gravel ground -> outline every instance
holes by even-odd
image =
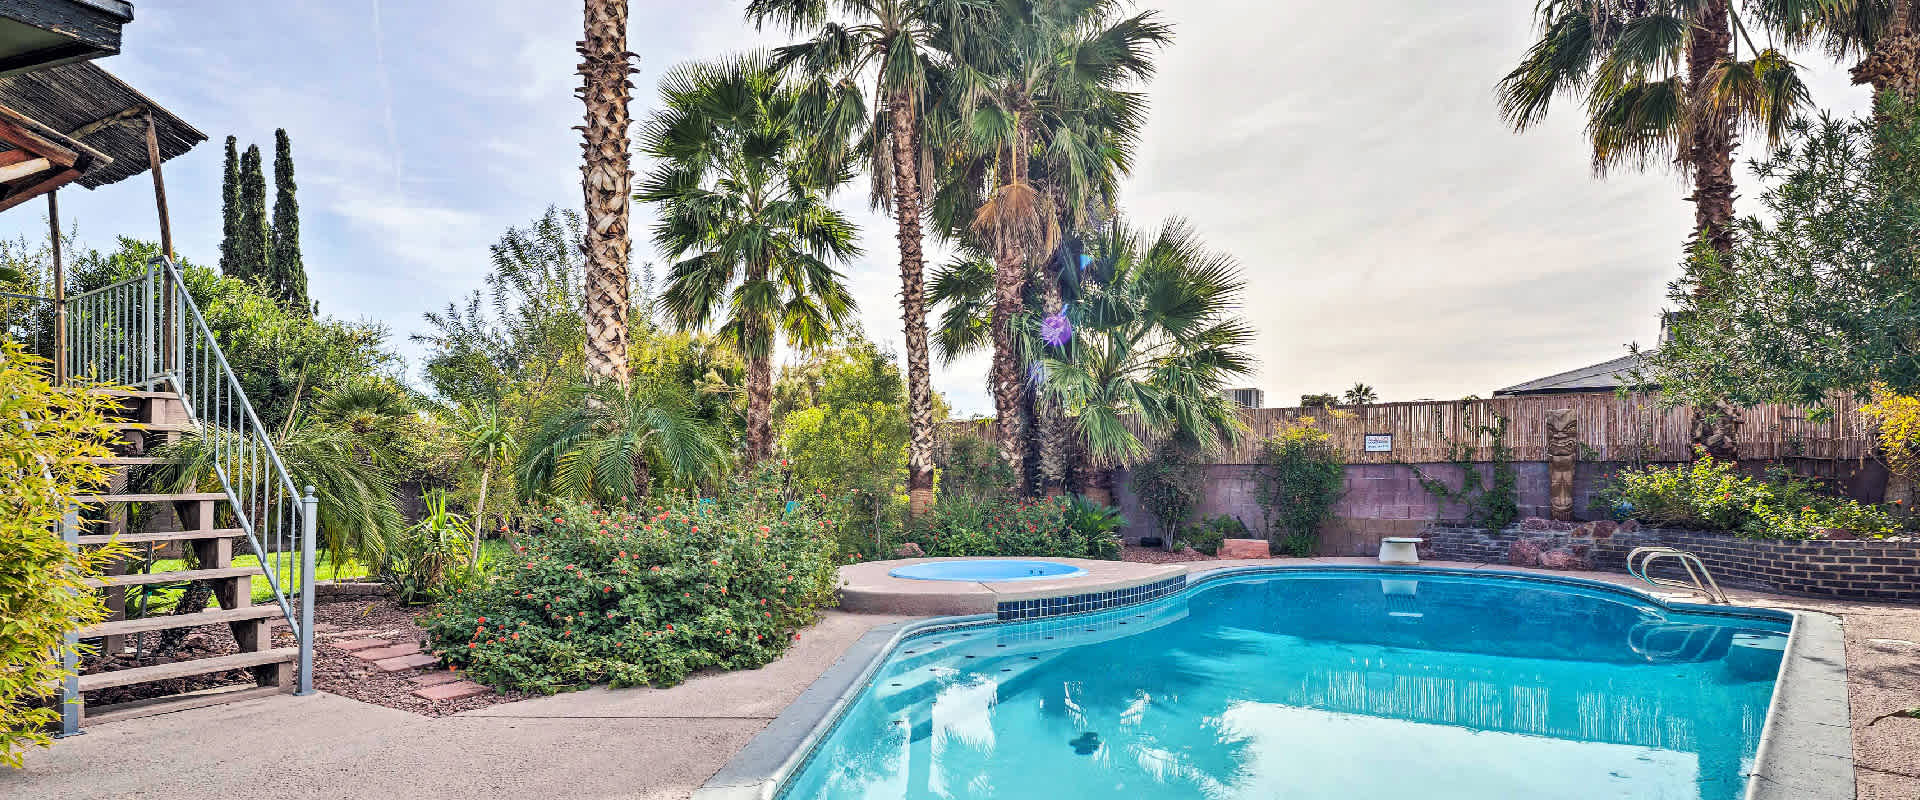
[[[316,604],[315,685],[317,689],[364,702],[429,716],[442,716],[523,699],[530,695],[515,693],[495,693],[448,701],[429,700],[412,695],[417,679],[429,670],[411,670],[389,673],[379,671],[372,664],[328,643],[332,641],[372,638],[388,639],[397,643],[415,641],[428,651],[426,635],[415,619],[424,609],[406,609],[387,599],[361,599]],[[281,635],[291,644],[291,635],[282,630]]]
[[[1189,548],[1176,552],[1168,552],[1158,548],[1145,548],[1129,545],[1123,548],[1122,561],[1142,563],[1173,563],[1216,560],[1214,556],[1209,556]]]

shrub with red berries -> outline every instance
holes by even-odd
[[[544,509],[510,558],[496,560],[484,582],[443,603],[425,618],[437,655],[474,679],[504,689],[552,693],[603,682],[616,686],[677,684],[695,670],[755,668],[775,660],[832,598],[837,584],[831,534],[821,526],[828,512],[805,500],[790,508],[771,475],[740,482],[713,499],[657,501],[609,510],[566,502]]]

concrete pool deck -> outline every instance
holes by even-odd
[[[29,751],[25,770],[0,770],[0,796],[58,800],[87,798],[245,796],[269,782],[280,798],[475,798],[492,796],[687,799],[868,632],[904,616],[828,612],[783,658],[759,670],[699,676],[673,689],[600,689],[517,702],[435,719],[323,694],[304,698],[281,696],[96,726],[83,736],[58,742],[50,751]],[[1804,598],[1729,590],[1736,604],[1833,614],[1843,619],[1857,800],[1913,800],[1920,797],[1920,719],[1891,715],[1920,705],[1920,607]],[[1190,562],[1156,566],[1194,573],[1234,565],[1313,564],[1373,565],[1373,560],[1328,558]],[[1516,569],[1500,564],[1428,562],[1427,566],[1540,572],[1635,586],[1627,575]]]

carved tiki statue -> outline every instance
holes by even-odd
[[[1573,487],[1578,445],[1578,423],[1571,409],[1556,409],[1548,412],[1546,420],[1549,469],[1551,515],[1554,520],[1569,521],[1573,519],[1574,494]]]

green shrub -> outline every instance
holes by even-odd
[[[942,498],[917,534],[927,555],[949,557],[988,556],[1031,556],[1072,558],[1117,559],[1121,551],[1116,533],[1120,523],[1119,512],[1084,501],[1060,497],[1036,501],[982,500],[953,496]]]
[[[1261,509],[1267,537],[1277,551],[1300,557],[1310,556],[1315,552],[1321,527],[1334,517],[1334,509],[1344,490],[1344,463],[1328,434],[1318,428],[1312,418],[1301,418],[1262,442],[1254,473],[1255,495]]]
[[[1169,440],[1158,447],[1150,459],[1131,468],[1131,489],[1145,510],[1155,517],[1156,529],[1169,544],[1185,526],[1199,503],[1203,477],[1203,467],[1195,462],[1194,454],[1188,448]]]
[[[1736,473],[1734,463],[1704,456],[1689,464],[1625,469],[1611,478],[1593,502],[1596,509],[1619,512],[1656,526],[1726,531],[1759,538],[1812,538],[1829,528],[1849,531],[1860,536],[1881,537],[1897,532],[1900,523],[1882,509],[1822,492],[1817,485],[1776,468],[1759,478]]]
[[[427,512],[420,521],[397,537],[387,552],[388,561],[381,573],[381,580],[394,589],[398,600],[404,604],[416,604],[440,599],[450,594],[450,589],[475,582],[477,550],[473,547],[473,532],[465,519],[447,510],[447,494],[436,487],[423,496]]]
[[[63,541],[56,529],[63,517],[75,509],[73,497],[98,492],[108,481],[107,467],[87,461],[112,455],[102,443],[116,435],[106,422],[105,411],[119,401],[47,383],[48,364],[10,339],[0,338],[0,764],[22,767],[24,747],[50,745],[44,728],[59,719],[60,710],[41,704],[67,675],[60,658],[66,652],[65,633],[102,621],[105,613],[96,593],[85,588],[83,580],[98,573],[103,562],[125,551],[76,551]]]
[[[947,456],[938,474],[940,494],[942,498],[959,496],[978,501],[1000,496],[1017,481],[1012,469],[1000,457],[996,447],[981,436],[968,433],[956,436],[949,445]]]
[[[696,670],[755,668],[773,661],[832,598],[837,582],[829,532],[833,521],[812,501],[802,501],[789,513],[778,477],[765,470],[752,480],[739,480],[713,500],[671,500],[648,506],[605,510],[571,503],[543,509],[541,523],[474,588],[462,589],[425,618],[437,655],[477,680],[501,688],[548,693],[605,681],[615,686],[674,685]]]
[[[1185,543],[1197,551],[1210,555],[1216,555],[1222,542],[1228,538],[1245,538],[1250,534],[1247,526],[1239,519],[1230,515],[1221,514],[1208,517],[1188,529],[1184,537]]]

